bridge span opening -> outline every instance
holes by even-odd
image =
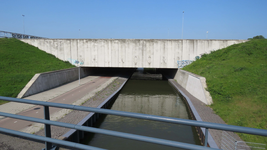
[[[104,76],[118,76],[127,75],[131,74],[136,71],[141,72],[142,72],[146,75],[139,76],[142,78],[151,77],[151,79],[155,79],[154,77],[165,79],[174,79],[176,74],[177,74],[178,68],[177,69],[161,68],[132,68],[114,67],[81,67],[81,71],[91,75]]]

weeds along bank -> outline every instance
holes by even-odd
[[[197,74],[206,78],[208,89],[213,99],[213,103],[210,107],[228,124],[242,126],[264,129],[267,129],[267,77],[267,39],[254,39],[244,43],[236,44],[223,49],[202,55],[201,59],[197,60],[190,65],[183,68],[184,70]],[[267,137],[256,136],[245,134],[238,134],[242,139],[249,142],[267,143]]]
[[[52,71],[75,67],[68,62],[65,62],[58,59],[54,56],[43,51],[42,51],[35,47],[13,38],[0,38],[0,95],[3,96],[12,97],[16,97],[18,94],[31,79],[36,73]],[[0,100],[0,104],[1,104],[6,102]]]

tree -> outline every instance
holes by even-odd
[[[260,35],[256,35],[258,36],[254,36],[253,38],[248,38],[248,40],[255,39],[265,39],[264,36]]]

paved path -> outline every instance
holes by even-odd
[[[24,99],[36,100],[41,101],[47,101],[65,93],[79,86],[79,83],[78,81],[74,81],[74,82],[69,83],[56,88],[39,93],[31,96],[25,97]],[[25,110],[35,106],[34,105],[28,104],[19,103],[15,102],[10,102],[2,105],[0,105],[0,108],[1,112],[16,114],[24,110]],[[99,77],[97,76],[88,76],[88,77],[81,79],[81,83],[80,85],[82,85]],[[4,117],[0,116],[0,120],[1,119]]]
[[[90,92],[86,95],[80,99],[73,103],[73,104],[77,105],[81,105],[82,103],[86,104],[88,103],[91,107],[91,103],[96,104],[96,103],[100,103],[102,102],[98,100],[94,100],[96,94],[95,93],[102,90],[106,92],[108,92],[103,95],[108,96],[114,92],[104,89],[108,87],[114,88],[114,85],[109,84],[113,82],[119,77],[110,77],[106,78],[106,77],[102,78],[96,77],[88,77],[81,80],[81,86],[79,87],[78,81],[73,82],[62,86],[57,88],[52,89],[54,94],[56,94],[56,96],[53,96],[53,94],[48,92],[48,91],[41,93],[40,92],[40,96],[35,95],[30,97],[36,100],[36,96],[37,97],[45,102],[47,98],[50,101],[57,96],[57,97],[63,101],[70,101],[66,99],[64,100],[63,96],[66,95],[73,96],[69,92],[76,90],[76,92],[80,90],[81,88],[80,93],[84,93],[82,91],[87,87],[86,83],[91,83],[94,85],[93,88],[94,90]],[[45,146],[42,141],[41,143],[32,141],[33,140],[28,140],[24,138],[20,138],[3,134],[0,134],[0,149],[3,150],[13,150],[36,149],[41,149],[45,147]],[[73,120],[78,119],[78,120],[82,117],[81,112],[77,111],[73,111],[65,117],[64,117],[59,121],[66,122],[73,122]],[[64,133],[70,129],[65,128],[59,129],[58,127],[52,126],[51,125],[52,135],[54,137],[58,137],[62,135],[62,133]],[[22,130],[25,132],[32,133],[33,133],[32,127],[39,123],[34,123],[33,125]],[[37,130],[33,131],[35,132],[39,131],[38,133],[37,135],[43,135],[44,130],[38,131],[40,130],[40,126],[37,126]],[[36,113],[38,111],[43,112],[39,109],[33,108],[30,109],[33,109],[33,113]],[[103,85],[97,86],[96,81],[99,83],[103,81],[106,80]],[[92,100],[86,101],[86,100],[90,98]],[[53,120],[52,116],[50,116],[51,120]],[[13,110],[11,109],[5,109],[8,110]],[[30,99],[28,96],[27,99]],[[102,97],[100,94],[99,97],[101,96],[102,99]],[[15,106],[17,106],[14,102]],[[26,112],[28,111],[24,111],[22,112]],[[57,120],[57,118],[53,119]],[[72,117],[68,116],[71,115]],[[0,120],[1,121],[5,119]],[[78,114],[75,113],[77,112]]]
[[[53,102],[57,103],[72,104],[81,99],[86,95],[99,87],[112,78],[108,77],[88,77],[84,79],[83,79],[80,86],[79,85],[77,81],[45,92],[28,97],[24,98],[27,99],[31,99],[45,101]],[[2,105],[0,109],[2,112],[15,113],[19,114],[20,115],[33,117],[38,118],[43,118],[44,116],[43,111],[43,107],[41,106],[29,105],[23,105],[23,109],[21,106],[21,103],[13,103],[13,101],[11,106],[9,103]],[[33,124],[32,122],[16,119],[9,118],[5,118],[5,119],[0,120],[0,127],[1,127],[14,130],[21,130],[32,125]],[[50,107],[50,114],[53,114],[63,109],[60,108],[56,108]],[[22,111],[18,113],[17,113],[18,111]],[[30,132],[32,131],[27,131]]]
[[[180,85],[173,79],[169,79],[169,81],[175,84],[179,89],[180,90],[190,99],[196,110],[202,120],[202,121],[207,122],[211,122],[215,123],[226,124],[219,116],[214,113],[212,109],[192,95],[188,92]],[[209,129],[209,131],[214,140],[219,148],[221,147],[222,133],[222,131],[220,130]],[[226,132],[231,136],[237,140],[240,141],[242,141],[238,135],[232,132]]]

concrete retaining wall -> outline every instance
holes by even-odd
[[[205,77],[199,76],[189,72],[179,69],[176,74],[174,78],[177,82],[191,94],[198,99],[204,103],[208,105],[212,104],[213,103],[212,98],[210,95],[210,93],[205,89],[207,88],[206,81]]]
[[[185,89],[192,95],[207,105],[209,105],[213,103],[212,98],[210,95],[210,93],[205,89],[207,88],[206,81],[205,77],[200,76],[180,69],[157,69],[157,72],[162,73],[165,78],[170,79],[174,79]]]
[[[17,98],[21,98],[45,91],[59,86],[73,81],[78,80],[78,68],[69,68],[71,69],[67,69],[49,72],[42,73],[36,74],[34,76],[23,89],[18,95]],[[92,69],[88,68],[82,68],[81,66],[80,70],[81,74],[81,78],[87,76],[93,72]]]
[[[83,66],[92,67],[107,67],[152,68],[178,68],[177,61],[186,60],[194,60],[196,56],[206,53],[226,47],[235,44],[245,42],[248,40],[172,40],[150,39],[22,39],[20,40],[29,44],[37,47],[42,50],[46,52],[54,55],[61,60],[66,61],[74,62],[74,60],[78,60],[84,62]]]

